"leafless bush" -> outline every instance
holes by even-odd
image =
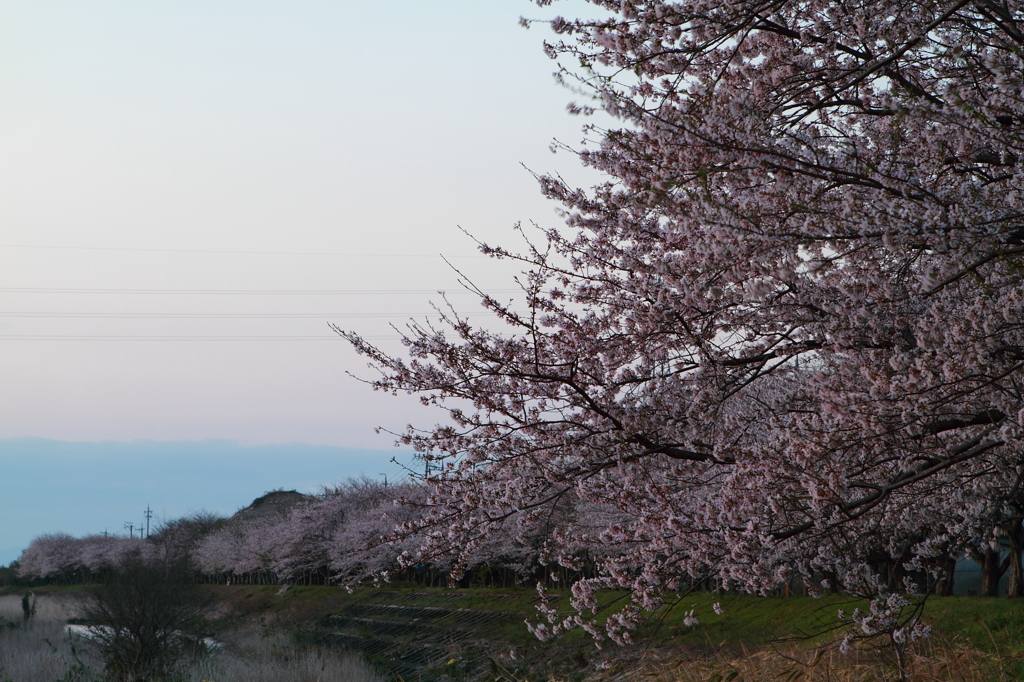
[[[203,653],[202,641],[208,624],[207,616],[212,607],[211,597],[195,586],[188,563],[146,560],[140,557],[131,557],[106,574],[103,584],[92,593],[83,610],[84,621],[93,627],[91,636],[83,640],[102,655],[109,676],[118,682],[137,682],[170,679],[184,661]]]

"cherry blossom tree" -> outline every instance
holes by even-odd
[[[305,575],[318,574],[334,580],[358,582],[372,575],[396,568],[397,548],[380,542],[381,537],[389,534],[399,521],[391,516],[395,510],[394,499],[405,491],[406,486],[400,484],[388,487],[364,477],[323,489],[320,495],[305,504],[295,506],[281,524],[278,532],[282,539],[274,567],[278,574],[288,580],[302,580]]]
[[[33,539],[19,560],[19,575],[77,582],[89,582],[104,572],[118,566],[130,558],[150,560],[160,555],[152,544],[140,538],[128,538],[96,534],[78,538],[61,533],[43,535]]]
[[[578,613],[594,612],[597,587],[630,588],[634,601],[605,624],[617,640],[672,591],[711,577],[728,587],[763,593],[798,574],[814,589],[840,588],[877,598],[870,613],[855,617],[865,633],[885,631],[899,644],[912,635],[898,615],[907,603],[895,591],[925,592],[946,557],[958,555],[969,542],[994,547],[1010,524],[1020,524],[1024,371],[1024,6],[1017,0],[720,1],[590,0],[596,18],[554,19],[547,51],[580,98],[569,110],[582,116],[601,109],[616,125],[586,124],[582,147],[558,146],[608,178],[591,189],[573,187],[555,175],[539,177],[543,193],[563,206],[565,227],[544,229],[520,251],[482,244],[483,253],[523,263],[522,298],[512,303],[477,292],[502,326],[478,327],[454,312],[443,312],[440,324],[409,326],[406,358],[389,355],[351,332],[342,332],[381,374],[376,389],[415,393],[448,411],[450,420],[426,431],[410,427],[402,438],[440,466],[430,516],[406,529],[427,536],[423,555],[464,557],[500,527],[530,532],[573,498],[607,511],[608,523],[587,537],[607,550],[602,576],[573,586]],[[565,533],[550,540],[551,555],[574,566],[579,543]],[[589,622],[579,614],[553,620],[542,635]]]
[[[23,552],[19,560],[19,575],[23,576],[51,578],[69,572],[82,565],[78,543],[74,537],[63,533],[53,533],[36,537]]]
[[[423,486],[405,482],[384,486],[375,481],[362,479],[351,481],[326,492],[327,499],[344,509],[345,521],[338,526],[332,540],[330,550],[330,562],[335,581],[342,585],[350,586],[392,575],[402,567],[401,556],[410,556],[426,539],[414,532],[398,538],[395,533],[396,527],[403,525],[415,526],[423,517],[426,491]]]
[[[280,577],[299,582],[315,574],[321,574],[329,578],[330,550],[337,528],[346,518],[345,511],[338,498],[326,495],[319,499],[294,506],[280,525],[279,533],[282,539],[277,551],[278,556],[273,568]]]
[[[249,518],[244,517],[204,524],[202,537],[189,539],[189,550],[198,568],[205,573],[232,576],[234,580],[297,582],[316,580],[349,585],[361,583],[400,568],[401,552],[414,550],[423,539],[406,538],[399,542],[392,542],[395,527],[418,519],[422,514],[423,486],[403,482],[387,486],[362,477],[329,488],[279,513]],[[405,505],[395,505],[400,498],[406,501]],[[189,528],[197,524],[189,519]]]
[[[247,574],[256,574],[258,582],[264,582],[279,558],[281,545],[288,540],[282,532],[286,516],[277,514],[264,517],[234,520],[206,535],[197,544],[193,553],[197,567],[206,574],[227,574],[231,576],[241,576]]]

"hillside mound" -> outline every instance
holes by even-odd
[[[274,515],[284,515],[297,504],[314,500],[312,496],[299,493],[296,491],[274,490],[256,499],[248,506],[235,513],[229,520],[234,521],[262,519]]]

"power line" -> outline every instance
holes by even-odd
[[[389,318],[427,316],[436,315],[435,311],[380,313],[322,313],[318,314],[304,313],[190,313],[181,314],[147,313],[94,313],[60,312],[16,311],[14,312],[0,312],[0,317],[13,318],[45,319],[50,318],[101,319],[340,319]],[[482,312],[480,313],[456,313],[460,317],[478,317],[482,316],[493,317],[491,313]]]
[[[207,289],[97,289],[22,287],[0,287],[0,292],[9,293],[72,294],[108,294],[151,295],[390,295],[435,294],[443,293],[435,289],[411,289],[405,290],[391,289],[369,290],[294,290],[290,289],[278,290],[229,290]],[[522,293],[521,289],[491,290],[491,294],[508,293]],[[443,292],[447,295],[460,294],[476,294],[462,289],[449,292]]]
[[[0,341],[113,341],[117,340],[134,341],[285,341],[344,341],[338,335],[302,336],[241,336],[237,335],[227,336],[166,336],[144,335],[0,335]],[[396,335],[387,336],[361,336],[362,339],[369,341],[398,340],[403,337]]]
[[[311,251],[269,251],[247,250],[190,249],[111,247],[77,246],[62,246],[15,244],[0,244],[0,248],[10,248],[56,250],[77,250],[123,252],[183,253],[188,254],[266,255],[283,256],[309,256],[354,257],[407,258],[482,258],[485,254],[454,256],[444,256],[440,254],[404,254],[358,253]]]

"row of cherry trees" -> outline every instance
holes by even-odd
[[[136,556],[146,559],[189,558],[196,572],[210,579],[243,580],[301,580],[326,571],[335,578],[357,580],[395,568],[400,545],[381,544],[380,540],[391,535],[395,527],[418,513],[416,505],[396,506],[397,497],[414,502],[423,496],[416,485],[383,486],[368,481],[355,481],[326,490],[278,513],[226,519],[205,512],[162,524],[153,535],[146,539],[99,535],[77,538],[64,534],[51,534],[35,538],[18,561],[21,575],[88,582],[106,570],[122,564],[127,557]]]
[[[446,584],[452,567],[444,561],[403,567],[401,556],[412,557],[426,540],[422,535],[396,533],[397,527],[419,521],[425,515],[426,488],[418,483],[383,485],[369,480],[356,480],[327,489],[280,512],[228,519],[202,513],[162,524],[152,536],[146,539],[99,535],[76,538],[62,533],[36,537],[19,560],[20,575],[72,582],[91,582],[131,558],[160,560],[188,558],[201,580],[221,582],[311,582],[350,585],[397,575]],[[554,532],[562,532],[573,519],[553,519],[541,535],[528,536],[508,531],[494,534],[467,559],[474,565],[494,576],[501,574],[509,585],[534,579],[544,560],[544,542]]]
[[[425,543],[425,537],[395,531],[404,524],[421,523],[429,511],[423,505],[428,496],[424,485],[411,483],[386,486],[364,479],[327,489],[279,513],[230,519],[203,512],[161,524],[152,536],[145,539],[96,534],[79,538],[62,533],[36,537],[21,557],[18,566],[21,577],[49,579],[60,582],[89,583],[130,560],[187,560],[201,581],[247,583],[307,583],[353,585],[393,577],[414,579],[429,584],[448,585],[462,576],[444,561],[410,567],[409,561]],[[534,584],[540,574],[568,585],[595,572],[596,562],[616,558],[592,543],[595,534],[612,523],[625,523],[625,515],[577,499],[573,505],[563,505],[561,517],[549,519],[542,532],[530,534],[511,527],[492,535],[464,558],[476,578],[501,579],[503,585]],[[982,568],[982,595],[998,596],[1000,579],[1009,571],[1007,597],[1022,596],[1020,557],[1019,544],[994,547],[987,537],[976,538],[966,549]],[[931,575],[882,555],[873,558],[873,570],[897,586],[904,577],[914,581],[914,590],[951,594],[956,556],[940,557]],[[576,552],[588,558],[567,571],[549,551],[553,542],[563,543],[571,537]],[[712,580],[687,585],[717,588],[723,585]]]

